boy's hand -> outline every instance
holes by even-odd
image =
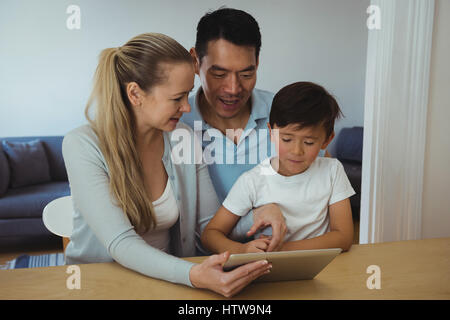
[[[262,252],[266,252],[270,244],[270,239],[268,238],[260,238],[243,244],[243,253]]]
[[[281,251],[284,244],[284,241],[281,241],[277,247],[273,250],[271,251]],[[261,234],[258,239],[266,239],[270,241],[272,240],[272,236],[268,236],[264,234]]]
[[[273,251],[280,247],[284,239],[287,229],[284,217],[280,209],[275,203],[270,203],[253,209],[254,218],[254,224],[246,235],[250,236],[254,235],[258,229],[270,226],[272,227],[272,235],[269,247],[268,247],[267,251]]]

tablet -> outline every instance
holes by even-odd
[[[291,251],[271,252],[236,254],[232,254],[223,266],[223,271],[229,271],[244,264],[260,260],[266,260],[273,265],[270,273],[262,276],[255,280],[258,282],[279,281],[296,280],[311,280],[320,272],[337,256],[343,251],[339,248],[332,248],[330,249],[302,250]]]

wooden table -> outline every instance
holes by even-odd
[[[450,238],[393,242],[365,245],[354,245],[349,252],[343,253],[336,258],[313,280],[260,283],[252,283],[233,299],[284,299],[288,300],[299,299],[427,299],[446,300],[450,299]],[[67,266],[9,270],[0,270],[0,299],[171,299],[224,299],[211,291],[195,289],[150,278],[125,268],[116,263],[80,264],[81,276],[81,289],[67,289],[66,282],[70,274],[66,273]],[[367,268],[372,265],[379,266],[381,273],[381,289],[368,289],[367,280],[373,274],[367,273]],[[204,258],[194,257],[186,259],[197,263]]]

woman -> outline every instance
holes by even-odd
[[[137,36],[119,48],[110,48],[102,51],[96,72],[94,88],[86,108],[86,115],[90,124],[76,129],[67,134],[63,142],[63,154],[68,174],[74,206],[74,226],[71,241],[66,249],[66,263],[70,264],[115,261],[124,266],[151,277],[200,288],[207,288],[228,297],[234,295],[256,278],[269,271],[270,266],[266,261],[251,263],[227,273],[222,271],[222,264],[228,259],[229,253],[209,257],[201,264],[190,263],[174,256],[195,256],[197,240],[201,230],[219,206],[206,166],[196,161],[181,163],[173,161],[176,154],[171,152],[177,143],[171,140],[171,131],[177,128],[187,130],[193,142],[194,135],[189,127],[178,122],[184,112],[189,112],[188,95],[194,85],[194,71],[191,57],[187,51],[173,39],[161,34],[148,33]],[[93,101],[96,105],[95,119],[91,119],[89,113]]]

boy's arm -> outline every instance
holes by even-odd
[[[221,206],[205,228],[201,236],[201,239],[203,246],[212,252],[217,253],[227,251],[231,253],[242,253],[242,244],[238,242],[231,240],[227,237],[240,218],[241,217],[234,214],[223,206]]]
[[[348,251],[353,243],[353,223],[350,202],[349,198],[347,198],[329,206],[330,226],[330,231],[324,235],[309,239],[293,241],[284,243],[280,250],[282,251],[315,249],[334,248],[340,248],[344,251]]]

